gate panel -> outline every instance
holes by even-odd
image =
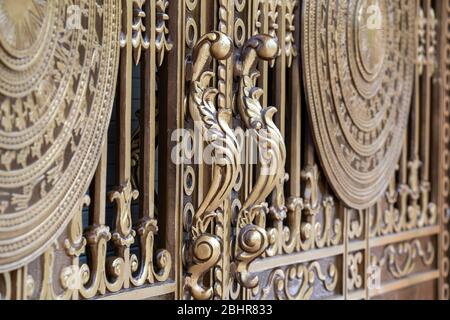
[[[75,199],[76,211],[64,231],[47,238],[51,242],[24,263],[7,270],[0,254],[0,294],[2,299],[212,299],[250,300],[271,299],[294,300],[319,299],[449,299],[449,176],[448,51],[450,1],[429,0],[367,1],[297,0],[134,0],[112,1],[95,1],[98,20],[107,5],[120,4],[122,15],[115,23],[117,48],[120,52],[117,77],[105,77],[105,83],[117,83],[108,134],[103,138],[100,160],[89,188]],[[11,98],[0,89],[0,149],[8,112],[18,113],[17,105],[8,108],[3,102]],[[18,210],[1,202],[6,193],[0,179],[0,218]],[[344,157],[353,170],[348,176],[346,163],[327,164],[331,156],[347,152]],[[371,196],[363,194],[369,180],[381,187]],[[352,107],[359,102],[369,102],[366,116]],[[378,42],[391,38],[385,49],[373,54],[363,48],[382,49]],[[366,31],[364,20],[376,24],[381,15],[381,27]],[[0,175],[6,164],[7,153],[0,151]],[[319,111],[330,120],[329,127],[312,113]],[[73,5],[86,6],[86,1],[66,1],[61,7]],[[395,22],[402,42],[390,29]],[[0,54],[0,67],[9,62]],[[382,163],[386,171],[371,170]],[[7,14],[7,8],[0,3],[0,13]],[[94,91],[96,84],[90,83],[86,92]],[[388,156],[390,147],[400,155]],[[72,33],[83,37],[82,29]],[[0,249],[4,237],[0,230]],[[382,175],[391,168],[394,174]],[[84,26],[86,12],[81,11]]]

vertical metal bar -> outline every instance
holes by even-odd
[[[449,152],[449,145],[446,139],[446,130],[449,126],[449,104],[448,100],[449,76],[449,58],[448,44],[450,21],[449,23],[450,4],[449,0],[437,1],[436,11],[438,14],[441,27],[439,41],[439,62],[437,72],[438,81],[434,82],[435,84],[433,94],[433,105],[436,106],[437,112],[433,112],[433,127],[439,128],[433,132],[433,153],[440,155],[438,162],[439,166],[437,170],[433,170],[433,185],[438,185],[433,190],[432,195],[437,204],[438,212],[438,223],[440,227],[437,244],[438,250],[437,260],[439,269],[438,290],[438,297],[442,300],[448,300],[450,296],[448,273],[449,255],[448,249],[445,245],[445,237],[449,238],[448,213],[449,196],[445,188],[446,179],[448,183],[448,160],[443,156],[445,152]]]
[[[291,97],[291,116],[290,145],[290,168],[289,172],[290,176],[290,192],[292,197],[301,197],[301,156],[302,138],[301,134],[302,130],[302,110],[300,90],[301,86],[301,78],[299,74],[299,67],[297,63],[297,58],[295,58],[290,72],[292,84]]]
[[[370,259],[370,216],[372,212],[373,214],[373,210],[376,210],[375,207],[372,207],[363,211],[366,213],[363,216],[365,220],[364,221],[364,237],[365,241],[364,260],[363,281],[365,292],[365,299],[369,301],[370,297],[369,287],[367,283]]]
[[[412,123],[411,121],[412,131],[411,154],[412,160],[416,160],[419,159],[420,153],[420,85],[419,87],[420,82],[420,78],[419,69],[416,64],[414,75],[414,90],[412,116]],[[419,23],[415,22],[415,32],[416,48],[419,44],[418,29],[418,24]],[[420,0],[416,0],[416,13],[420,5]]]
[[[231,198],[226,199],[223,207],[224,211],[223,242],[223,248],[221,260],[219,263],[222,270],[222,277],[221,281],[222,291],[222,299],[229,299],[230,272],[231,256],[231,229],[232,225]],[[233,86],[233,56],[224,61],[220,61],[218,64],[218,78],[219,102],[218,101],[219,112],[232,112],[231,109],[233,102],[232,90]],[[219,3],[219,17],[218,30],[233,39],[234,13],[234,0],[221,0]],[[231,128],[232,126],[232,118],[231,115],[228,121]]]
[[[184,104],[185,80],[184,76],[185,72],[185,30],[184,32],[185,23],[186,7],[185,0],[178,1],[177,30],[176,54],[177,60],[176,76],[177,82],[177,94],[176,105],[181,106],[177,110],[177,128],[184,128],[185,112]],[[183,297],[184,284],[183,283],[183,262],[181,253],[183,237],[183,229],[181,216],[184,205],[182,188],[183,184],[183,165],[176,165],[176,171],[177,177],[176,181],[177,199],[179,203],[177,207],[178,231],[175,247],[176,253],[175,261],[177,269],[175,277],[178,289],[176,294],[176,298],[179,299]]]
[[[118,171],[117,176],[119,185],[125,184],[130,182],[131,170],[131,123],[132,101],[132,43],[133,3],[132,1],[125,1],[123,8],[123,30],[126,30],[126,44],[121,50],[120,75],[120,97],[117,117],[118,123],[118,136],[119,140],[118,147]],[[120,252],[120,254],[125,261],[125,266],[129,266],[130,248],[126,246],[121,246],[117,248]],[[126,268],[124,279],[124,288],[128,288],[130,283],[129,279],[128,268]]]
[[[276,73],[275,82],[276,94],[275,101],[275,105],[279,108],[277,113],[276,120],[277,120],[279,129],[284,138],[285,134],[285,120],[286,112],[285,108],[286,102],[286,51],[285,53],[286,45],[285,41],[286,31],[286,1],[278,1],[278,41],[280,49],[280,55],[277,59],[275,69]]]
[[[118,113],[118,129],[119,145],[118,168],[118,179],[119,183],[124,183],[128,181],[130,177],[131,145],[131,131],[132,87],[132,46],[131,42],[132,32],[133,8],[132,1],[124,1],[123,9],[123,30],[126,30],[127,39],[126,44],[121,50],[120,73],[119,79],[120,83],[120,95]]]
[[[406,129],[405,131],[403,141],[402,153],[400,161],[400,181],[401,185],[407,185],[408,181],[408,142],[407,144],[408,138],[408,133]]]
[[[431,70],[434,66],[429,64],[432,63],[429,49],[431,46],[430,30],[432,27],[430,23],[426,23],[426,39],[425,43],[426,59],[427,63],[425,64],[423,77],[421,82],[420,99],[422,112],[421,145],[422,146],[421,159],[423,163],[422,170],[422,182],[429,182],[429,174],[430,166],[429,168],[430,152],[430,124],[431,102]],[[431,0],[424,0],[424,16],[426,17],[426,21],[429,21],[431,8]]]
[[[172,152],[175,148],[178,141],[172,141],[172,133],[178,128],[184,127],[180,121],[180,114],[183,110],[180,97],[179,72],[181,58],[177,51],[185,47],[179,45],[178,41],[181,36],[180,28],[185,25],[178,20],[184,17],[184,12],[179,5],[184,5],[183,1],[169,1],[167,11],[169,18],[168,25],[171,43],[176,47],[169,52],[165,52],[165,58],[162,66],[159,66],[158,81],[158,95],[157,99],[158,111],[158,206],[158,212],[162,212],[158,216],[158,242],[160,246],[166,248],[171,254],[174,264],[169,277],[176,282],[175,299],[179,299],[180,290],[179,286],[181,282],[180,274],[182,267],[180,256],[182,240],[180,233],[183,229],[180,223],[180,215],[182,188],[179,183],[181,167],[172,160]]]
[[[172,108],[165,108],[167,113],[165,117],[169,129],[176,123],[176,128],[183,129],[185,120],[185,103],[184,99],[185,85],[185,43],[186,39],[185,28],[186,0],[174,1],[169,2],[170,9],[174,8],[176,19],[171,19],[171,24],[176,32],[174,35],[175,49],[175,55],[169,57],[168,62],[169,66],[173,64],[173,68],[169,68],[167,77],[171,83],[167,84],[176,88],[176,95],[174,100],[170,94],[167,95],[167,106],[179,106],[173,108],[175,112],[172,113]],[[174,249],[175,247],[175,256],[174,260],[176,268],[175,275],[175,281],[177,285],[177,289],[175,293],[175,299],[182,299],[184,291],[183,276],[183,262],[182,258],[183,242],[183,228],[182,213],[184,206],[183,192],[182,189],[183,183],[184,165],[175,165],[176,180],[174,185],[176,197],[176,219],[175,223],[176,227]],[[169,228],[170,220],[166,220],[166,227]],[[166,152],[170,152],[169,148],[165,147]],[[176,78],[176,82],[172,80]]]
[[[343,234],[344,248],[344,252],[342,256],[342,287],[344,299],[347,300],[348,298],[348,265],[349,243],[349,239],[348,235],[349,227],[349,217],[348,217],[350,212],[347,207],[346,207],[342,204],[340,205],[342,212],[343,210],[343,216],[344,221],[343,226]]]
[[[99,163],[95,173],[92,186],[93,186],[93,190],[91,192],[92,205],[92,210],[90,210],[89,219],[89,225],[92,226],[96,225],[100,226],[105,225],[105,216],[106,194],[106,182],[107,162],[107,158],[108,140],[106,136],[104,144],[101,152],[102,152]]]
[[[142,181],[141,186],[140,202],[141,202],[140,218],[149,217],[147,218],[154,219],[155,201],[154,197],[155,185],[155,179],[156,127],[156,34],[155,30],[156,12],[155,1],[147,1],[146,6],[146,12],[149,13],[149,24],[147,24],[147,33],[150,39],[150,47],[144,53],[144,58],[142,62],[142,73],[141,80],[143,89],[141,103],[141,158],[140,165]]]
[[[18,300],[22,300],[23,298],[23,285],[22,280],[23,268],[20,268],[15,271],[16,277],[15,276],[16,283],[16,287],[15,285],[16,291],[16,295],[15,299]]]

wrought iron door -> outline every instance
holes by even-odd
[[[74,0],[24,1],[0,0],[0,299],[285,299],[449,299],[450,87],[450,0]]]

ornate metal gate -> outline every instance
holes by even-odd
[[[450,87],[450,0],[73,0],[5,0],[0,2],[0,298],[5,299],[382,299],[449,299]]]

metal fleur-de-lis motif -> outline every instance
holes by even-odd
[[[146,14],[143,8],[146,0],[133,0],[133,11],[132,34],[132,40],[131,40],[133,48],[133,55],[136,66],[139,63],[141,55],[142,50],[146,50],[150,47],[150,43],[149,38],[146,31],[145,22]]]
[[[157,0],[155,5],[156,7],[156,13],[157,17],[156,24],[156,40],[157,62],[158,66],[162,65],[165,56],[168,51],[172,50],[173,46],[169,38],[169,30],[167,24],[169,17],[167,13],[167,9],[169,4],[169,0]]]
[[[287,67],[292,67],[292,61],[297,55],[297,48],[296,48],[294,35],[295,29],[295,14],[298,4],[297,0],[291,0],[286,2],[286,13],[285,17],[286,21],[286,33],[285,40],[286,38],[285,50],[285,54],[287,58]]]
[[[135,232],[132,228],[131,210],[131,206],[132,200],[136,200],[139,196],[139,192],[132,189],[131,181],[128,181],[115,190],[109,193],[109,200],[116,203],[117,210],[116,211],[116,215],[115,230],[112,236],[114,241],[118,242],[120,246],[124,246],[129,247],[134,241]]]

